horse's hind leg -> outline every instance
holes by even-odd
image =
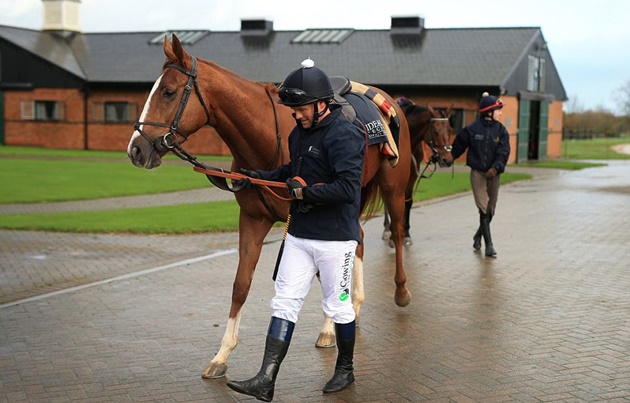
[[[324,323],[320,332],[317,340],[315,346],[319,348],[328,348],[336,346],[336,340],[335,329],[333,321],[324,313]]]
[[[357,327],[360,321],[359,313],[365,298],[363,282],[363,255],[364,251],[362,242],[357,247],[353,267],[352,300],[355,313]],[[316,342],[316,347],[323,348],[334,347],[336,343],[335,329],[334,324],[330,318],[324,314],[324,323]],[[363,229],[361,229],[361,236],[363,239]]]
[[[357,326],[359,325],[360,319],[360,309],[365,299],[365,295],[363,277],[363,267],[364,245],[362,241],[357,247],[354,261],[353,270],[352,302],[355,313]],[[361,234],[361,238],[364,239],[364,235],[363,228],[360,228]]]
[[[413,204],[413,199],[408,199],[405,203],[404,228],[404,233],[403,246],[413,246],[413,240],[410,233],[410,214]],[[389,239],[389,244],[388,242],[389,247],[394,248],[395,246],[393,239],[391,239],[391,233],[390,231],[388,238],[385,238],[385,232],[383,235],[383,239]]]

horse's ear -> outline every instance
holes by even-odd
[[[164,42],[164,52],[168,63],[174,62],[176,59],[176,57],[173,51],[172,45],[168,39],[168,36],[165,35]]]
[[[447,118],[450,117],[451,112],[454,105],[452,102],[447,109],[445,113],[445,115]]]
[[[432,106],[429,104],[427,104],[427,107],[431,114],[434,116],[436,115],[436,113]]]
[[[183,68],[188,68],[187,61],[189,56],[183,48],[180,41],[174,33],[172,36],[172,49],[176,59]]]

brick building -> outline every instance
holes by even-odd
[[[380,87],[395,97],[404,96],[420,104],[428,103],[437,108],[453,107],[452,123],[456,130],[475,119],[478,101],[484,91],[500,96],[505,104],[503,122],[511,135],[512,149],[511,162],[559,157],[561,153],[562,106],[567,96],[543,35],[539,27],[426,29],[422,17],[392,17],[391,28],[386,30],[306,29],[302,31],[275,31],[270,20],[241,20],[241,30],[236,32],[200,31],[176,31],[188,53],[211,60],[253,81],[278,83],[306,57],[310,57],[329,74],[346,76],[355,81]],[[0,25],[0,144],[27,145],[56,148],[103,150],[125,150],[132,131],[155,79],[159,76],[164,60],[161,41],[173,32],[81,33],[79,21],[80,0],[42,0],[44,15],[42,31]],[[230,154],[213,129],[205,128],[187,143],[187,149],[196,154]]]

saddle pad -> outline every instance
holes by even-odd
[[[351,91],[354,93],[358,93],[366,96],[377,109],[379,117],[381,121],[387,137],[386,141],[381,143],[381,152],[387,156],[392,167],[396,167],[398,160],[398,140],[400,127],[400,123],[395,108],[380,94],[366,85],[351,81],[352,86]]]
[[[384,97],[367,86],[343,78],[348,85],[345,92],[335,91],[334,102],[342,106],[342,112],[345,117],[359,128],[367,137],[368,145],[378,144],[381,152],[387,156],[392,167],[396,167],[398,160],[398,154],[397,143],[400,125],[395,110]]]
[[[365,95],[350,92],[342,96],[354,109],[356,116],[353,122],[356,125],[367,135],[368,145],[380,144],[387,141],[387,134],[378,112],[369,99]]]

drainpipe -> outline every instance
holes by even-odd
[[[84,132],[84,150],[89,150],[89,94],[90,90],[87,84],[84,84],[82,91],[83,92],[84,112],[83,120]]]

